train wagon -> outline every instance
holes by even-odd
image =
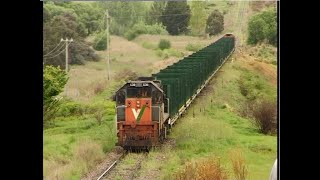
[[[116,145],[120,146],[127,150],[148,150],[152,147],[159,146],[167,136],[168,130],[187,109],[201,91],[233,52],[235,47],[235,38],[233,34],[225,34],[221,38],[200,50],[186,57],[174,64],[149,77],[139,77],[138,79],[130,81],[125,84],[115,93],[116,109],[117,133],[118,141]]]

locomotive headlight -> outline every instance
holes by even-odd
[[[140,107],[140,105],[138,104],[135,106]]]
[[[135,103],[140,104],[140,101],[138,101]]]

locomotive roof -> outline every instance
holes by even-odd
[[[150,83],[151,84],[161,92],[163,93],[163,91],[155,82],[151,81],[145,81],[133,80],[135,81],[130,81],[125,84],[125,85],[120,88],[119,89],[117,92],[121,89],[128,85],[130,86],[131,83]]]

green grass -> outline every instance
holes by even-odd
[[[200,96],[188,111],[185,117],[181,118],[173,128],[169,137],[175,139],[176,143],[172,150],[168,149],[156,150],[149,154],[150,158],[144,162],[143,167],[160,170],[161,179],[166,179],[173,178],[175,173],[179,171],[188,162],[192,162],[211,157],[219,157],[222,165],[228,170],[229,178],[233,178],[232,166],[229,154],[231,150],[238,149],[242,151],[248,167],[248,179],[268,179],[273,164],[276,157],[277,149],[276,144],[277,140],[276,136],[272,136],[260,134],[251,123],[249,119],[240,117],[237,112],[246,98],[240,92],[238,80],[241,75],[245,75],[261,83],[263,88],[260,93],[275,98],[275,87],[271,87],[267,81],[260,75],[255,72],[246,70],[240,67],[238,62],[226,64],[222,69],[223,73],[219,73],[217,77],[212,81],[208,88],[213,87],[215,92],[205,92],[202,97]],[[165,157],[161,164],[156,159],[160,157]],[[194,111],[195,117],[192,116]]]
[[[44,176],[49,179],[58,176],[64,179],[80,179],[81,175],[87,172],[99,162],[103,159],[105,153],[113,149],[116,141],[116,132],[114,118],[115,118],[114,103],[109,100],[102,100],[97,97],[96,101],[88,103],[72,102],[67,101],[62,103],[60,110],[57,114],[55,121],[54,127],[49,128],[44,130],[43,154],[44,160]],[[96,120],[95,115],[99,108],[103,108],[103,119],[101,123]]]
[[[276,59],[277,50],[274,46],[267,44],[260,44],[262,45],[253,46],[255,47],[251,48],[250,55],[260,59],[260,61],[267,63],[270,63],[276,65],[277,63],[277,57]]]

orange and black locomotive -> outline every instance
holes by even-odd
[[[159,142],[165,138],[166,134],[166,128],[164,122],[168,115],[164,110],[164,93],[160,86],[160,81],[153,81],[147,78],[140,78],[136,81],[131,81],[126,84],[117,91],[116,94],[117,117],[118,141],[117,145],[124,147],[124,149],[147,149],[153,146],[157,146]]]

